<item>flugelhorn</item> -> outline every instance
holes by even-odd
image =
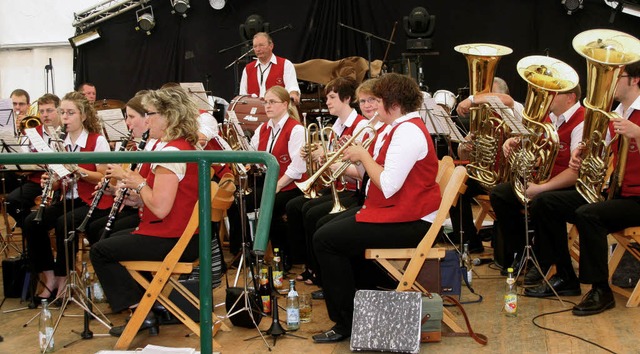
[[[333,214],[341,212],[347,209],[340,202],[336,186],[336,181],[331,181],[330,185],[332,196],[333,204],[332,208],[328,214]],[[320,131],[320,137],[323,150],[325,156],[327,160],[329,159],[327,145],[324,135],[324,131],[325,129],[322,124],[322,118],[318,116],[317,120]],[[333,131],[329,128],[328,128],[331,132],[330,138],[334,136]],[[334,139],[336,143],[334,144],[337,148],[338,139]]]
[[[587,59],[587,92],[583,101],[585,108],[583,138],[582,142],[585,146],[586,153],[583,158],[575,188],[590,204],[604,200],[601,192],[608,164],[610,145],[606,145],[606,136],[610,119],[616,116],[609,112],[612,105],[615,88],[619,77],[625,66],[640,60],[640,42],[637,38],[622,32],[605,29],[595,29],[582,32],[575,37],[572,42],[574,50]],[[626,156],[620,156],[619,161],[626,160]]]
[[[335,151],[331,157],[311,176],[307,180],[299,182],[294,182],[303,193],[308,193],[318,179],[324,175],[327,170],[330,170],[331,165],[341,160],[343,152],[356,141],[357,138],[366,133],[369,132],[368,138],[362,141],[362,145],[366,150],[375,140],[377,131],[376,131],[375,126],[379,120],[377,112],[367,125],[361,128],[347,141],[343,144],[339,150]],[[350,161],[344,161],[340,167],[335,171],[328,174],[328,179],[333,182],[341,176],[351,163]]]
[[[307,155],[306,161],[307,173],[309,176],[313,175],[319,166],[317,162],[313,160],[312,152],[317,148],[318,138],[322,133],[320,129],[318,124],[314,123],[307,125],[307,119],[306,121],[307,112],[302,113],[303,117],[303,123],[305,130],[305,148]],[[319,195],[316,188],[311,188],[308,193],[304,193],[305,198],[310,199],[316,199]]]
[[[550,177],[558,153],[559,139],[554,123],[544,122],[549,108],[554,98],[559,92],[564,92],[573,89],[578,83],[578,75],[574,69],[560,60],[545,56],[529,56],[520,60],[517,65],[518,74],[529,84],[523,111],[523,124],[531,134],[523,139],[511,152],[508,157],[510,169],[512,186],[517,197],[522,204],[527,203],[528,199],[526,195],[527,183],[531,182],[539,184],[546,182]]]

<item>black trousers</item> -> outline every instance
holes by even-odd
[[[86,236],[91,245],[97,243],[103,236],[107,237],[119,231],[136,228],[140,221],[138,209],[126,205],[118,214],[110,227],[111,231],[107,233],[105,227],[108,221],[108,214],[100,218],[95,219],[89,223],[86,229]]]
[[[10,192],[6,197],[7,205],[7,213],[13,217],[16,222],[18,227],[23,228],[24,219],[31,213],[31,209],[35,206],[35,200],[37,197],[42,195],[42,189],[38,183],[27,180],[18,187]]]
[[[588,203],[574,188],[564,190],[544,192],[537,196],[531,206],[530,210],[531,214],[536,216],[533,220],[534,227],[536,231],[537,256],[541,266],[545,267],[555,264],[559,274],[571,277],[575,276],[568,247],[567,228],[566,223],[576,223],[576,210],[580,207]],[[582,249],[583,238],[581,233],[580,238],[581,247]],[[581,260],[585,257],[581,254]]]
[[[589,284],[608,283],[608,248],[607,235],[612,232],[616,232],[628,227],[640,226],[640,196],[610,200],[598,203],[581,205],[575,212],[575,224],[578,229],[580,236],[580,282]]]
[[[133,234],[127,231],[114,233],[111,237],[99,241],[91,248],[90,259],[110,305],[114,312],[119,312],[139,303],[144,293],[142,289],[123,266],[118,262],[123,261],[162,261],[175,245],[180,238],[165,238]],[[191,262],[198,258],[198,235],[194,235],[179,261]]]
[[[353,313],[353,304],[356,288],[356,282],[352,265],[352,259],[362,260],[364,256],[364,250],[368,248],[395,248],[416,247],[429,228],[430,223],[421,220],[412,222],[400,223],[362,223],[356,222],[355,217],[360,208],[353,208],[344,212],[317,230],[313,238],[313,244],[323,276],[323,288],[327,307],[330,319],[336,323],[333,329],[337,332],[346,335],[350,335]]]
[[[69,232],[74,231],[82,222],[87,213],[89,206],[80,199],[66,200],[55,203],[45,208],[43,214],[41,223],[34,221],[37,212],[33,212],[26,218],[22,235],[26,238],[29,255],[29,260],[35,272],[39,272],[53,269],[56,276],[65,276],[67,272],[67,259],[71,270],[74,261],[78,242],[76,237],[66,243],[67,248],[65,253],[65,239],[69,237]],[[55,228],[57,253],[55,263],[48,233],[51,228]],[[108,213],[108,209],[101,210],[96,208],[93,213],[90,221],[103,216]],[[66,253],[69,258],[64,258]],[[66,215],[64,212],[66,207]]]
[[[472,249],[483,244],[479,236],[474,222],[472,208],[472,199],[478,195],[486,193],[479,184],[478,182],[472,179],[468,179],[466,192],[460,196],[456,205],[451,207],[449,215],[452,223],[454,241],[460,239],[460,231],[463,230],[463,242],[468,243]]]

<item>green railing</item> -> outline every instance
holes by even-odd
[[[210,164],[219,162],[262,163],[269,169],[265,179],[261,201],[260,216],[258,221],[254,245],[254,250],[263,252],[267,248],[269,230],[273,209],[279,166],[274,156],[265,152],[214,151],[172,152],[145,152],[89,152],[67,153],[6,153],[0,154],[0,165],[47,164],[102,163],[177,162],[181,163],[192,162],[198,163],[200,215],[200,235],[211,235],[211,187],[210,183],[211,177]],[[201,353],[206,354],[212,353],[212,315],[213,307],[211,287],[211,271],[200,271],[200,311]],[[201,269],[211,269],[211,237],[200,237],[199,244]]]

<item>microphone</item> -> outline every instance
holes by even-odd
[[[489,258],[475,258],[473,259],[472,260],[472,264],[475,266],[483,265],[484,264],[488,264],[492,262],[493,262],[493,260]]]

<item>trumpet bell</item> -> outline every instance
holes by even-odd
[[[34,128],[38,126],[42,125],[42,123],[41,119],[35,116],[28,116],[24,118],[23,118],[20,123],[20,130],[23,131],[26,129]]]

